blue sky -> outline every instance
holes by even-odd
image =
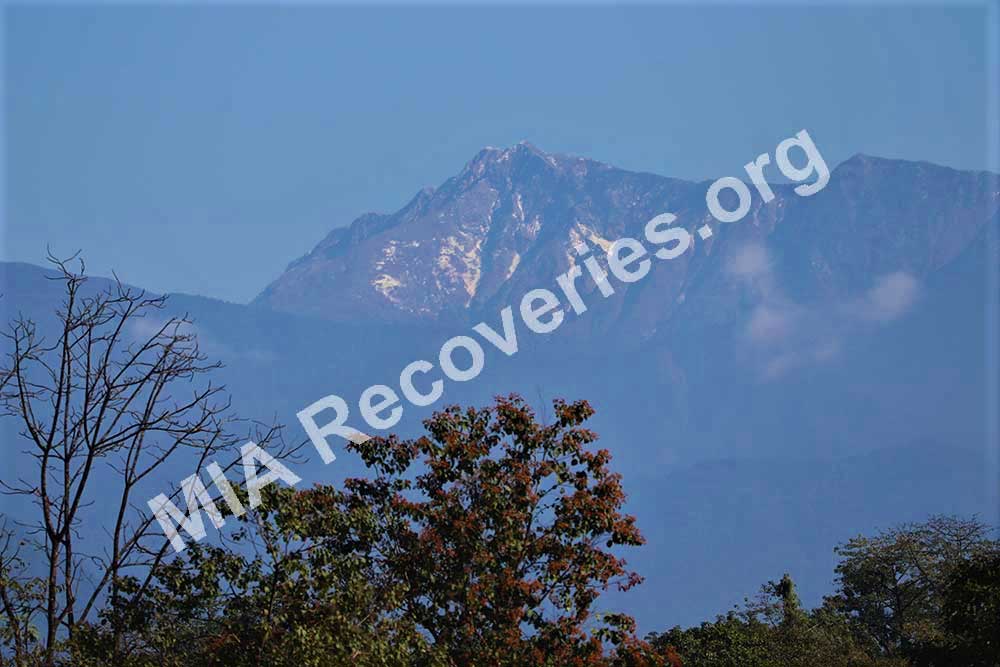
[[[6,164],[3,259],[41,263],[48,243],[61,255],[82,249],[94,274],[111,273],[144,287],[246,301],[327,233],[365,211],[394,211],[425,185],[439,185],[485,145],[505,146],[526,139],[547,151],[585,155],[626,168],[694,179],[738,173],[743,163],[806,127],[831,166],[857,152],[977,169],[988,167],[989,70],[986,12],[981,6],[758,6],[532,7],[303,7],[233,6],[6,7],[4,24]]]

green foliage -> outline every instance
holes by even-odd
[[[857,645],[845,618],[823,609],[808,612],[802,608],[791,577],[786,573],[779,582],[768,582],[754,601],[746,603],[742,609],[689,629],[674,628],[666,633],[650,636],[651,643],[662,651],[674,650],[685,667],[836,667],[872,667],[893,664],[873,659]]]
[[[988,539],[989,529],[979,521],[948,517],[933,517],[926,523],[905,525],[871,537],[859,536],[835,549],[841,560],[837,567],[838,589],[818,610],[803,610],[790,575],[764,586],[760,596],[740,610],[693,628],[672,630],[649,638],[660,652],[673,651],[685,667],[895,667],[1000,667],[1000,543]]]
[[[740,617],[735,611],[724,616],[720,616],[713,622],[704,622],[698,627],[682,629],[678,626],[662,634],[653,634],[648,638],[655,647],[663,652],[672,649],[678,654],[686,667],[761,667],[767,664],[769,647],[768,638],[768,628],[758,621]]]
[[[270,486],[264,490],[262,505],[240,518],[240,527],[225,546],[192,545],[183,556],[157,568],[156,583],[140,603],[106,609],[100,625],[77,632],[74,665],[106,665],[113,654],[108,628],[126,628],[128,667],[188,665],[363,665],[518,665],[652,667],[663,663],[634,633],[634,621],[624,614],[595,615],[591,609],[602,591],[613,585],[626,590],[640,580],[611,549],[643,543],[633,518],[620,513],[625,496],[607,451],[587,448],[597,437],[580,425],[593,414],[588,404],[555,402],[555,423],[543,426],[520,398],[511,396],[481,410],[448,408],[425,422],[429,436],[412,441],[380,437],[352,447],[369,468],[369,477],[347,479],[341,490],[326,485],[302,491]],[[127,579],[118,583],[129,593],[137,584]]]
[[[937,661],[927,661],[927,664],[946,665],[959,664],[971,667],[997,667],[1000,663],[1000,550],[987,550],[983,549],[954,568],[945,591],[943,604],[944,614],[943,624],[949,641],[937,652]]]
[[[17,549],[5,549],[0,557],[0,607],[4,611],[0,618],[0,665],[5,665],[3,655],[14,656],[25,664],[41,664],[43,652],[42,633],[37,624],[42,618],[46,591],[44,579],[31,575],[27,564]],[[4,539],[7,544],[12,540]]]
[[[295,665],[316,666],[333,664],[382,665],[406,664],[407,658],[427,652],[426,643],[409,622],[389,614],[399,596],[372,576],[372,567],[345,548],[345,537],[355,533],[363,536],[371,523],[363,516],[325,511],[324,502],[331,489],[305,498],[288,490],[271,488],[262,510],[246,517],[229,548],[193,545],[185,556],[159,569],[158,584],[140,607],[107,612],[104,626],[123,625],[128,629],[128,642],[132,648],[130,665]],[[95,665],[108,664],[111,647],[101,652],[102,628],[92,628],[92,635],[79,643]]]
[[[182,555],[156,565],[151,582],[121,575],[95,623],[69,622],[51,661],[31,623],[44,605],[46,586],[29,575],[15,552],[0,563],[6,620],[0,624],[0,665],[98,667],[327,667],[453,667],[470,665],[523,667],[1000,667],[1000,547],[980,522],[941,516],[839,545],[838,590],[817,609],[804,610],[790,574],[764,585],[756,598],[712,622],[637,639],[634,620],[623,613],[594,613],[599,595],[613,585],[625,591],[641,580],[616,553],[619,548],[643,544],[633,517],[621,513],[625,497],[619,476],[610,471],[610,453],[590,448],[597,436],[582,426],[593,412],[588,404],[556,402],[553,424],[541,424],[521,399],[511,395],[484,409],[447,408],[426,421],[427,436],[418,439],[378,438],[350,447],[367,465],[367,476],[300,491],[273,485],[263,488],[262,504],[242,516],[220,544],[191,544]]]
[[[988,528],[980,521],[938,516],[922,524],[910,524],[889,530],[872,537],[859,536],[836,549],[842,560],[836,568],[839,586],[837,594],[826,601],[829,607],[848,617],[854,631],[861,641],[873,644],[875,654],[909,659],[919,664],[944,664],[929,658],[954,642],[944,609],[947,592],[968,563],[986,554],[995,554],[1000,547],[997,542],[987,539]]]

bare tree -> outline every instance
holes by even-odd
[[[206,378],[217,367],[199,349],[194,329],[187,317],[166,317],[163,312],[166,297],[149,295],[116,280],[107,288],[96,290],[87,285],[83,263],[50,257],[64,290],[64,299],[56,312],[58,334],[47,341],[34,321],[18,316],[4,333],[10,350],[0,369],[0,412],[18,421],[33,472],[30,476],[2,482],[6,492],[29,498],[35,510],[12,526],[5,516],[0,534],[0,601],[3,617],[0,631],[15,665],[55,665],[60,658],[60,643],[71,636],[79,623],[93,622],[102,603],[119,610],[144,596],[156,566],[169,554],[169,545],[137,492],[144,483],[166,484],[164,466],[186,462],[188,472],[198,472],[225,451],[229,468],[238,460],[232,452],[239,439],[233,431],[246,429],[261,446],[274,445],[278,458],[293,453],[281,443],[280,428],[235,419],[223,389]],[[115,655],[123,651],[121,635],[112,628]],[[138,585],[121,586],[126,575]],[[178,497],[179,489],[172,485],[170,498]],[[35,550],[32,559],[23,555],[24,549]]]

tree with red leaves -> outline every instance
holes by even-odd
[[[145,606],[116,624],[131,627],[133,665],[353,665],[461,666],[654,667],[679,664],[636,637],[634,620],[625,614],[597,614],[594,603],[609,588],[629,589],[641,581],[615,550],[644,543],[633,518],[622,513],[625,497],[620,477],[609,469],[610,453],[590,447],[597,436],[582,425],[594,412],[586,402],[555,402],[553,423],[541,424],[521,397],[508,396],[483,409],[449,407],[425,421],[427,435],[418,439],[378,438],[349,446],[368,466],[368,476],[347,479],[341,489],[327,485],[301,491],[271,485],[263,490],[263,503],[240,518],[240,527],[231,538],[254,548],[192,544],[183,557],[160,569],[160,583]],[[99,633],[88,633],[84,653],[102,645]],[[76,664],[105,664],[80,656]]]
[[[542,425],[522,398],[511,395],[484,409],[449,407],[424,422],[429,435],[413,441],[379,437],[352,447],[376,474],[374,478],[347,480],[345,501],[376,507],[385,524],[376,550],[384,556],[383,567],[407,586],[402,609],[446,651],[452,664],[577,665],[602,663],[605,643],[622,647],[616,658],[638,664],[649,652],[633,637],[634,621],[624,614],[595,615],[594,604],[601,592],[614,585],[624,591],[642,581],[612,549],[619,546],[636,546],[644,543],[633,518],[621,512],[625,499],[620,477],[609,469],[611,454],[606,450],[590,451],[597,434],[581,426],[594,413],[588,402],[554,402],[554,422]]]

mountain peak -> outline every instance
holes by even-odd
[[[517,150],[526,151],[537,155],[546,156],[549,155],[543,151],[526,139],[522,139],[510,149],[513,150]]]
[[[661,177],[630,173],[588,159],[547,153],[526,140],[504,148],[485,146],[455,175],[438,188],[421,191],[404,207],[390,215],[368,214],[335,231],[264,290],[256,301],[279,310],[320,314],[331,319],[364,317],[386,320],[460,318],[523,285],[548,283],[577,260],[572,249],[582,241],[605,248],[628,228],[634,229],[662,210],[663,201],[690,200],[698,186]]]
[[[540,160],[554,167],[558,165],[561,156],[549,154],[526,140],[522,140],[512,146],[502,148],[487,146],[480,150],[476,155],[466,166],[466,170],[494,166],[517,164],[534,159]]]
[[[581,242],[606,250],[617,237],[642,238],[644,224],[668,206],[689,226],[701,225],[706,214],[704,187],[696,183],[623,170],[587,159],[547,153],[525,140],[504,148],[485,146],[454,176],[435,189],[424,189],[395,214],[368,214],[333,232],[264,290],[256,301],[273,309],[345,320],[361,319],[387,321],[463,319],[502,302],[507,296],[550,283],[579,260],[574,250]],[[851,283],[852,276],[870,274],[869,259],[887,272],[909,267],[941,266],[961,250],[996,206],[996,188],[976,174],[918,163],[889,160],[858,154],[836,168],[828,195],[793,206],[777,204],[757,210],[745,233],[794,238],[815,249],[802,270],[825,267],[815,280],[823,289],[836,290]],[[646,288],[641,299],[633,292],[612,308],[634,308],[642,300],[674,302],[686,276],[687,264],[677,262],[658,288]],[[875,239],[868,245],[886,250],[872,259],[839,252],[844,229]],[[898,220],[926,219],[923,224],[900,226]],[[876,225],[865,212],[878,211]],[[646,325],[655,330],[656,313]]]

